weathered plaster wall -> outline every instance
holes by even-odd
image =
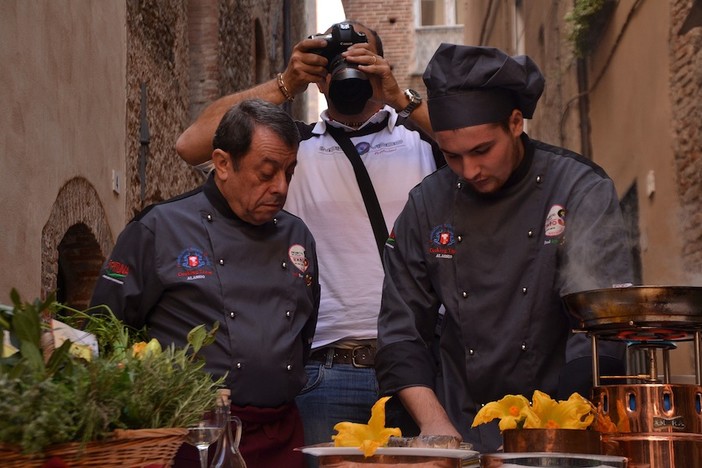
[[[676,174],[674,166],[672,124],[676,117],[671,110],[669,40],[671,27],[669,2],[638,2],[634,0],[620,0],[613,17],[590,61],[590,120],[592,131],[593,159],[606,169],[615,182],[620,195],[635,182],[638,190],[643,278],[644,284],[679,284],[685,280],[684,269],[680,263],[682,244]],[[649,195],[647,180],[651,172],[655,180],[655,192]]]
[[[79,177],[90,182],[98,199],[84,200],[85,191],[65,191],[67,198],[60,203],[77,209],[62,213],[64,223],[86,222],[98,231],[98,212],[115,231],[125,223],[124,192],[118,197],[111,190],[111,170],[125,172],[126,33],[125,29],[126,5],[120,1],[62,0],[36,1],[7,0],[0,2],[0,61],[3,65],[0,75],[0,143],[0,220],[0,253],[5,265],[0,274],[0,302],[7,303],[10,288],[16,287],[25,298],[32,299],[40,294],[42,287],[42,259],[50,254],[61,239],[41,240],[60,191],[70,180]],[[89,219],[76,208],[80,205],[94,205],[93,217]],[[101,243],[108,246],[114,233],[100,229]]]

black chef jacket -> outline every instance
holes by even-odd
[[[591,344],[584,334],[571,334],[571,319],[565,311],[561,297],[570,292],[632,283],[630,251],[614,185],[601,168],[571,152],[523,137],[526,157],[498,193],[479,195],[446,167],[432,174],[411,191],[408,203],[397,220],[385,250],[386,273],[379,323],[379,346],[376,369],[383,394],[392,394],[406,387],[418,385],[434,388],[457,430],[480,451],[495,451],[502,442],[494,425],[469,428],[480,406],[510,394],[521,394],[530,399],[536,388],[556,398],[560,374],[566,363],[591,354]],[[619,343],[600,344],[600,354],[623,359],[624,347]],[[443,318],[438,312],[442,304],[446,308]]]
[[[104,266],[93,295],[92,305],[107,304],[120,319],[137,328],[148,326],[149,334],[164,344],[186,345],[186,334],[194,327],[203,324],[209,327],[217,320],[221,325],[214,344],[205,347],[199,352],[206,360],[206,370],[218,378],[228,372],[226,383],[231,390],[232,403],[239,406],[275,407],[292,401],[306,381],[304,368],[315,329],[320,295],[315,242],[307,226],[298,218],[282,210],[273,220],[262,225],[250,225],[236,216],[218,189],[212,175],[201,188],[168,201],[150,207],[126,226]]]

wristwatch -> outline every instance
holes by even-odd
[[[398,113],[399,117],[403,117],[404,118],[409,116],[414,109],[418,107],[421,103],[422,99],[419,93],[412,89],[406,89],[403,94],[408,98],[410,102],[403,110]]]

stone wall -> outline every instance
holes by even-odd
[[[0,233],[0,255],[7,266],[0,274],[0,302],[8,303],[10,290],[15,287],[23,298],[31,300],[55,289],[58,283],[59,259],[58,251],[66,234],[85,228],[94,234],[90,244],[103,253],[111,248],[114,233],[122,229],[125,215],[124,191],[117,195],[111,188],[111,175],[113,171],[124,176],[125,159],[126,85],[126,1],[58,0],[5,0],[0,3],[0,62],[6,65],[0,68],[1,135],[0,174],[0,219],[4,220]]]
[[[278,72],[284,70],[293,46],[299,40],[309,34],[306,19],[305,2],[289,0],[203,0],[196,2],[189,2],[190,98],[188,114],[188,123],[195,119],[208,103],[223,95],[243,90],[270,79]],[[291,107],[294,116],[300,118],[304,114],[305,99],[299,97]]]
[[[702,34],[702,24],[680,34],[681,27],[690,14],[691,9],[689,0],[673,0],[671,9],[670,48],[670,97],[674,115],[672,124],[674,161],[678,179],[678,190],[683,214],[680,219],[682,223],[680,231],[683,237],[682,261],[692,280],[697,279],[702,271],[702,128],[699,123],[702,119]]]
[[[198,185],[201,181],[194,171],[178,157],[174,149],[175,142],[187,122],[189,70],[187,0],[129,0],[127,4],[127,119],[125,141],[127,149],[126,183],[127,197],[126,207],[128,219],[149,204],[170,198]],[[142,101],[144,94],[146,101],[146,123],[141,116]],[[148,144],[141,142],[147,140],[143,131],[144,123],[148,124]],[[140,165],[145,165],[144,173]]]

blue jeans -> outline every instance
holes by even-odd
[[[374,369],[355,367],[351,364],[327,364],[311,360],[306,366],[308,382],[296,399],[296,403],[303,421],[305,445],[309,445],[332,441],[331,436],[337,433],[332,428],[339,422],[346,421],[367,424],[371,414],[371,409],[379,397],[378,386]],[[417,436],[419,430],[401,404],[398,398],[392,397],[386,405],[386,427],[400,427],[404,436]],[[317,466],[313,456],[306,455],[308,467]]]
[[[338,422],[345,421],[366,424],[370,416],[371,408],[378,398],[378,386],[373,368],[358,368],[350,364],[334,364],[328,367],[323,362],[311,361],[305,366],[308,382],[296,399],[297,405],[303,421],[306,445],[332,441],[331,436],[336,433],[333,428]]]

